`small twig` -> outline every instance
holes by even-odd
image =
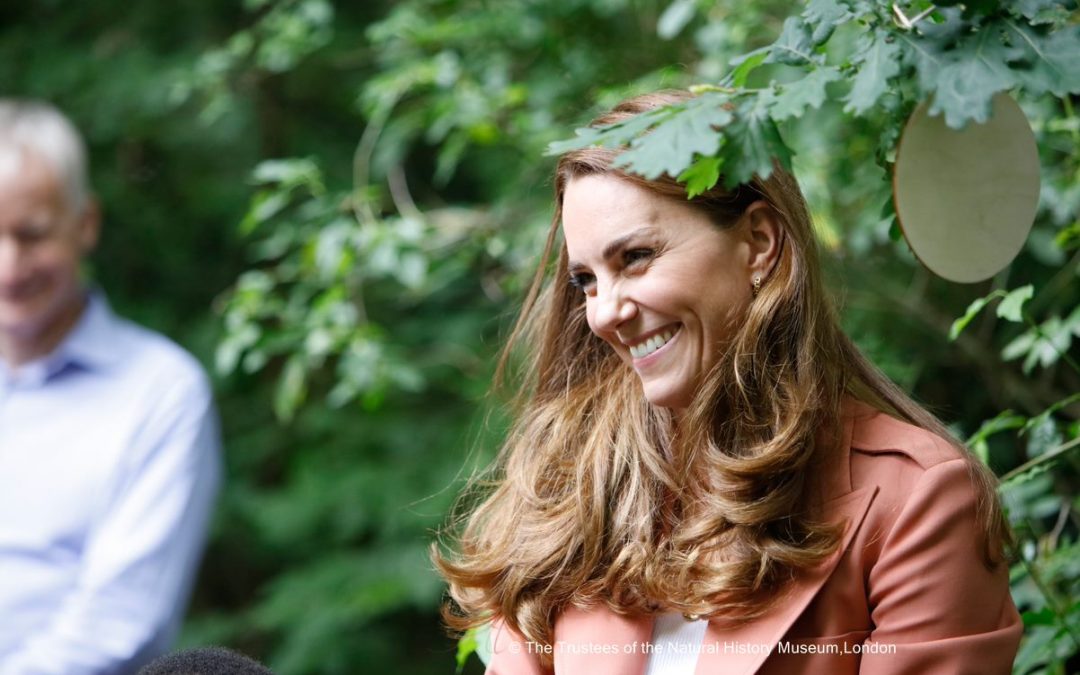
[[[1048,549],[1052,550],[1056,549],[1059,538],[1063,531],[1065,526],[1068,522],[1068,518],[1072,508],[1070,501],[1063,498],[1056,523],[1049,535]]]
[[[1061,100],[1063,101],[1066,117],[1070,119],[1074,119],[1075,115],[1072,103],[1069,96],[1065,95]],[[1071,136],[1075,142],[1080,143],[1080,129],[1074,124],[1071,129]]]
[[[1073,283],[1075,278],[1080,271],[1080,250],[1073,257],[1058,269],[1054,276],[1040,288],[1039,292],[1025,304],[1026,308],[1034,314],[1038,314],[1042,306],[1056,298],[1059,290],[1067,288]],[[1080,138],[1077,143],[1080,144]]]
[[[908,18],[902,11],[897,3],[893,3],[892,7],[896,22],[899,26],[905,30],[911,30],[916,24],[927,16],[937,8],[932,4],[914,17]]]
[[[392,167],[387,177],[392,201],[400,214],[407,219],[423,222],[424,218],[423,214],[416,205],[409,190],[404,170],[400,162]]]
[[[1003,484],[1035,467],[1053,460],[1076,447],[1080,447],[1080,436],[1068,442],[1058,446],[1021,465],[1001,476],[1000,481]]]
[[[397,102],[397,96],[394,99],[375,111],[365,128],[354,152],[353,159],[353,172],[354,192],[358,193],[369,185],[371,159],[377,142]],[[377,221],[377,216],[366,200],[359,199],[357,194],[352,200],[353,213],[360,225],[368,225]]]

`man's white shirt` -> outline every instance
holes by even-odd
[[[200,365],[188,354],[166,338],[114,316],[103,297],[94,293],[77,325],[53,353],[13,372],[0,361],[0,675],[95,675],[133,672],[140,664],[165,650],[176,633],[198,564],[221,477],[219,433],[210,388]]]

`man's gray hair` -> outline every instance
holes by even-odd
[[[61,183],[69,208],[78,212],[86,205],[89,193],[87,173],[85,144],[77,129],[65,115],[52,105],[41,101],[0,98],[0,152],[14,150],[33,153],[50,165]]]

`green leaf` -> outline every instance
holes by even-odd
[[[476,628],[471,628],[457,641],[456,660],[456,673],[461,673],[469,656],[477,651],[478,643],[476,636]]]
[[[395,271],[395,275],[405,287],[412,289],[418,289],[423,283],[427,275],[428,267],[428,261],[421,253],[414,251],[407,251],[401,255],[399,266]]]
[[[730,63],[734,68],[727,78],[734,87],[741,88],[745,86],[750,73],[762,64],[769,57],[770,51],[770,47],[764,47],[732,60]]]
[[[239,225],[240,233],[245,236],[249,235],[261,224],[278,213],[288,205],[290,200],[288,191],[280,190],[278,191],[260,191],[254,196],[250,207]]]
[[[1007,293],[1002,290],[997,290],[983,297],[977,299],[970,304],[962,317],[953,322],[949,332],[949,340],[953,341],[986,305],[996,298],[1003,298],[996,311],[997,316],[1013,322],[1022,322],[1021,310],[1023,305],[1033,294],[1033,288],[1030,284]],[[1006,347],[1006,352],[1011,348]],[[1008,361],[1010,357],[1005,357]],[[1014,358],[1020,354],[1011,357]]]
[[[1070,26],[1045,35],[1018,22],[1005,21],[1006,33],[1012,45],[1019,50],[1018,54],[1023,66],[1014,69],[1013,74],[1028,92],[1038,95],[1048,92],[1062,98],[1069,93],[1080,93],[1080,69],[1076,64],[1080,63],[1080,26]]]
[[[1013,0],[1006,5],[1014,15],[1027,18],[1031,24],[1053,23],[1067,19],[1068,11],[1059,0]]]
[[[1045,607],[1037,612],[1030,610],[1023,612],[1021,616],[1025,627],[1042,626],[1056,626],[1058,619],[1052,608]]]
[[[1013,360],[1028,353],[1037,340],[1037,333],[1033,330],[1029,330],[1017,337],[1004,347],[1001,353],[1002,357],[1005,361]]]
[[[847,104],[844,108],[844,112],[862,115],[872,108],[889,87],[889,80],[900,72],[900,49],[897,44],[886,40],[887,34],[883,31],[879,30],[864,39],[860,55],[855,58],[858,68],[851,90],[846,98]]]
[[[1063,328],[1069,331],[1076,337],[1080,338],[1080,304],[1063,320]]]
[[[739,139],[740,145],[730,145],[725,147],[725,183],[730,188],[749,180],[755,175],[765,178],[771,174],[773,167],[773,158],[777,159],[786,167],[790,167],[792,152],[783,141],[775,124],[767,112],[773,100],[770,90],[763,90],[758,96],[743,102],[731,127],[729,133],[732,138]]]
[[[975,300],[970,304],[962,317],[954,321],[950,329],[948,337],[950,341],[955,341],[958,336],[988,303],[995,298],[1001,297],[1005,297],[1005,292],[1001,290],[996,291]]]
[[[1062,228],[1054,237],[1054,244],[1063,251],[1068,251],[1074,248],[1080,247],[1080,220],[1079,220]]]
[[[826,84],[841,79],[841,73],[836,67],[818,67],[799,80],[781,85],[779,92],[772,103],[770,114],[774,120],[779,121],[793,117],[801,117],[807,108],[819,108],[826,99]]]
[[[703,157],[698,159],[688,168],[679,175],[677,180],[686,185],[688,199],[694,198],[715,186],[719,179],[722,165],[722,157]]]
[[[449,134],[448,138],[440,145],[436,160],[436,166],[433,179],[437,186],[444,187],[453,176],[468,147],[468,136],[458,130]]]
[[[321,172],[313,160],[306,159],[287,159],[267,160],[258,164],[253,171],[252,178],[256,183],[280,183],[287,186],[300,185],[318,186],[318,191],[322,189]]]
[[[231,374],[236,369],[242,355],[257,343],[261,333],[259,326],[253,323],[245,323],[233,329],[229,330],[215,352],[215,362],[216,372],[225,375]]]
[[[696,0],[674,0],[664,11],[659,18],[657,26],[657,33],[662,39],[669,40],[677,36],[694,17],[696,13]]]
[[[468,629],[458,641],[456,659],[458,674],[462,671],[469,655],[474,654],[486,665],[491,662],[491,622]]]
[[[726,96],[718,94],[705,94],[686,103],[681,110],[677,110],[650,132],[632,140],[630,149],[620,155],[614,164],[619,167],[625,167],[649,179],[654,179],[666,173],[671,176],[679,176],[692,162],[695,154],[703,156],[713,156],[719,151],[721,136],[717,128],[726,126],[732,121],[733,115],[722,106],[727,102]]]
[[[811,40],[814,45],[820,45],[827,41],[835,29],[854,17],[848,7],[837,0],[810,0],[803,13],[803,17],[812,30]]]
[[[946,0],[938,2],[939,5],[952,6],[961,6],[965,17],[972,17],[978,14],[987,15],[992,13],[997,10],[1001,0]]]
[[[961,41],[957,48],[949,52],[949,61],[937,74],[934,98],[929,110],[931,116],[944,113],[946,124],[955,129],[960,129],[969,121],[984,123],[989,119],[993,94],[1009,89],[1016,84],[1016,75],[1007,62],[1020,56],[1021,51],[1003,43],[999,35],[1000,29],[995,25],[981,27],[978,33]]]
[[[1022,432],[1026,432],[1045,423],[1045,420],[1050,418],[1061,409],[1074,404],[1080,401],[1080,391],[1057,401],[1038,415],[1032,418],[1026,423]]]
[[[1054,315],[1041,324],[1036,331],[1034,327],[1017,337],[1003,349],[1002,355],[1005,360],[1011,360],[1026,355],[1022,370],[1027,374],[1037,365],[1047,368],[1055,364],[1070,347],[1072,340],[1072,333],[1069,326],[1058,316]]]
[[[628,144],[639,135],[672,114],[673,108],[657,108],[640,114],[621,122],[600,127],[583,127],[576,130],[574,138],[549,143],[545,152],[546,156],[560,155],[595,145],[611,148],[616,148]]]
[[[306,396],[306,368],[301,356],[295,355],[288,359],[278,385],[274,400],[274,412],[281,421],[290,421],[293,417]]]
[[[765,63],[778,63],[790,65],[802,65],[815,60],[813,49],[814,45],[811,39],[810,27],[800,17],[789,17],[785,20],[781,34],[776,42],[772,44]]]
[[[1056,422],[1050,415],[1040,415],[1025,426],[1024,430],[1028,435],[1027,456],[1033,458],[1044,454],[1060,445],[1063,439]]]
[[[946,62],[939,42],[914,34],[902,32],[897,34],[898,44],[901,48],[902,59],[904,63],[915,70],[919,92],[924,96],[929,96],[934,90],[939,72],[944,66]]]
[[[1022,311],[1023,304],[1032,297],[1034,292],[1032,284],[1013,290],[1007,294],[997,308],[997,316],[1015,323],[1019,323],[1023,322]]]

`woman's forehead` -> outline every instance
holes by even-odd
[[[688,224],[707,221],[708,217],[702,210],[685,202],[651,191],[628,180],[611,175],[595,174],[573,179],[568,183],[563,198],[561,223],[564,238],[571,253],[579,246],[604,247],[613,240],[635,234],[643,236],[675,235]]]

